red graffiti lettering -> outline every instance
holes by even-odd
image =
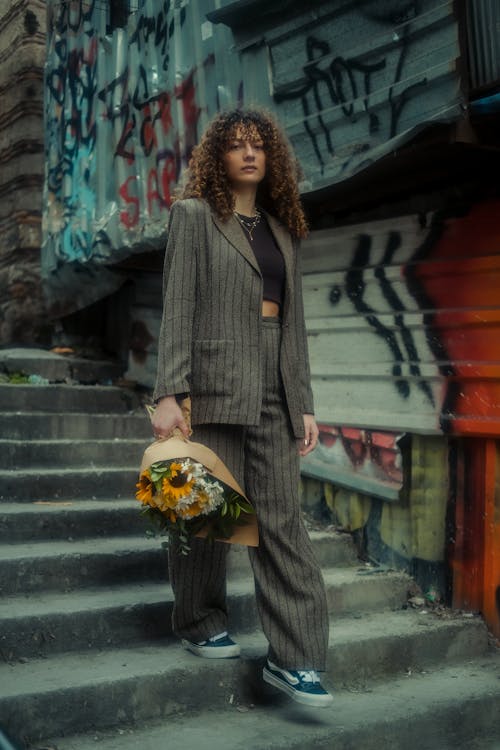
[[[171,101],[169,93],[162,93],[159,97],[158,103],[159,107],[159,111],[163,132],[166,134],[172,126],[171,105]]]
[[[122,210],[120,213],[120,220],[127,229],[131,229],[138,224],[140,210],[139,212],[140,205],[138,197],[129,194],[129,184],[131,181],[135,187],[136,176],[132,175],[122,184],[119,190],[119,193],[121,197],[125,202],[130,210]]]
[[[135,159],[135,155],[133,149],[133,137],[135,125],[135,114],[133,114],[131,119],[128,119],[128,104],[125,110],[125,119],[119,141],[114,155],[124,157],[130,165]],[[130,139],[131,141],[131,149],[127,148],[127,144]]]
[[[164,203],[165,206],[169,207],[171,203],[171,193],[170,188],[171,184],[176,182],[176,165],[174,155],[171,153],[164,158],[164,162],[161,171],[161,180],[163,193]]]
[[[159,204],[160,210],[167,206],[163,197],[159,189],[157,168],[151,168],[148,175],[147,188],[147,194],[148,212],[151,216],[153,212],[153,200]]]

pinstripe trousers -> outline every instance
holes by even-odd
[[[263,318],[262,323],[264,398],[259,426],[250,426],[213,424],[193,426],[193,439],[206,445],[216,452],[232,472],[256,509],[260,538],[259,548],[248,548],[255,581],[256,601],[263,630],[269,643],[269,658],[282,668],[325,670],[328,639],[328,615],[323,577],[302,519],[298,493],[299,485],[299,456],[285,404],[279,364],[281,325],[277,318]],[[176,635],[199,642],[227,629],[226,584],[226,559],[230,544],[193,539],[189,555],[180,555],[174,545],[169,550],[170,579],[174,593],[173,628]]]

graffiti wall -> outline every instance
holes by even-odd
[[[137,0],[116,26],[108,4],[92,0],[48,1],[48,44],[45,76],[46,96],[46,168],[43,267],[49,293],[55,305],[65,299],[67,307],[83,306],[104,295],[122,282],[105,267],[128,255],[163,246],[172,191],[199,135],[199,127],[207,121],[208,113],[216,111],[220,93],[215,82],[219,72],[215,63],[211,25],[204,22],[203,1]]]
[[[305,172],[303,190],[307,191],[345,179],[395,149],[430,123],[448,122],[461,118],[463,98],[460,88],[458,27],[454,4],[451,0],[437,3],[433,0],[368,0],[356,3],[328,0],[324,3],[300,3],[300,14],[272,14],[272,4],[258,24],[249,22],[237,8],[223,8],[210,16],[231,25],[241,51],[245,82],[253,80],[256,65],[261,57],[266,56],[268,86],[259,88],[259,100],[274,107],[285,127]]]
[[[461,115],[460,79],[455,65],[460,56],[457,25],[452,2],[372,0],[350,5],[339,0],[297,5],[288,18],[269,7],[255,17],[234,3],[222,4],[213,0],[137,0],[121,4],[122,13],[111,12],[118,4],[93,0],[47,0],[48,34],[45,80],[46,162],[42,263],[49,299],[60,314],[91,302],[115,289],[122,281],[109,267],[135,253],[163,246],[171,196],[204,125],[218,109],[243,103],[265,105],[276,111],[289,136],[305,172],[304,191],[344,179],[395,148],[431,122],[457,120]]]
[[[318,479],[334,481],[336,485],[391,500],[398,500],[404,484],[403,459],[407,449],[405,445],[405,435],[374,430],[324,424],[319,424],[319,442],[314,452],[301,461],[302,474]]]
[[[432,215],[404,217],[312,233],[303,248],[304,290],[317,417],[325,425],[432,434],[499,435],[500,429],[500,232],[497,219],[500,203],[493,200],[467,208],[436,212]]]

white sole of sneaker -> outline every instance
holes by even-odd
[[[312,707],[323,708],[330,706],[333,702],[333,698],[330,694],[320,695],[301,693],[297,691],[274,674],[264,666],[263,671],[263,680],[269,684],[284,692],[296,702]]]
[[[203,658],[215,659],[228,658],[236,658],[240,656],[240,646],[236,644],[229,646],[206,646],[197,644],[182,638],[181,643],[184,648],[194,654]]]

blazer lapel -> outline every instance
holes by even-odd
[[[257,272],[261,275],[260,269],[258,263],[242,228],[236,218],[233,215],[228,221],[224,222],[212,212],[212,217],[215,224],[219,230],[226,238],[245,258]]]

